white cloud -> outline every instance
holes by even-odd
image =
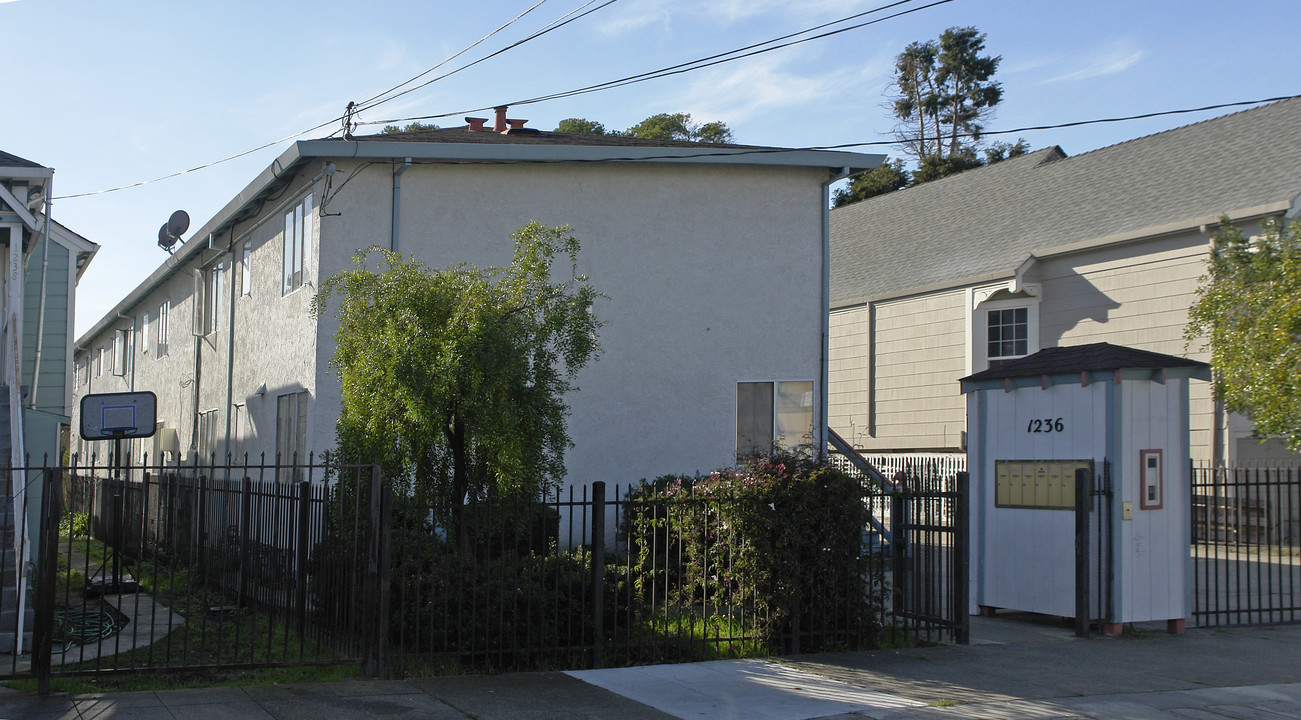
[[[706,71],[697,77],[676,101],[678,105],[689,109],[696,121],[722,120],[733,126],[770,111],[789,107],[814,106],[842,96],[875,75],[859,67],[830,70],[819,68],[816,76],[804,75],[787,69],[783,59],[771,56],[760,56],[733,65]]]
[[[1084,80],[1123,72],[1138,63],[1144,57],[1144,51],[1128,38],[1112,39],[1104,46],[1092,52],[1078,56],[1078,60],[1073,68],[1043,80],[1038,84]]]
[[[614,36],[639,30],[657,24],[668,26],[675,21],[691,23],[706,22],[723,28],[740,22],[762,17],[781,20],[788,32],[851,15],[871,4],[873,0],[807,0],[795,4],[786,0],[718,0],[703,3],[696,0],[650,0],[627,6],[616,6],[615,12],[604,16],[600,29],[604,34]]]

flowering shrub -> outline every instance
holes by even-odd
[[[770,649],[808,651],[868,643],[881,603],[868,576],[860,542],[868,514],[859,481],[826,464],[790,454],[773,454],[752,458],[741,465],[690,478],[664,476],[644,485],[629,501],[625,531],[630,553],[640,567],[648,591],[668,587],[665,599],[695,606],[701,613],[742,613],[753,617]]]

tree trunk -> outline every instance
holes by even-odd
[[[453,521],[457,529],[458,544],[463,548],[468,544],[469,536],[464,511],[468,489],[468,468],[465,431],[464,423],[457,417],[448,432],[448,440],[452,451],[453,467],[451,496]]]

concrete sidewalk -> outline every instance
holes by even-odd
[[[963,718],[1165,718],[1301,718],[1301,626],[1188,631],[1184,637],[1145,632],[1120,638],[1074,639],[1064,625],[1025,616],[974,620],[972,646],[810,655],[769,661],[749,660],[570,672],[450,677],[287,686],[256,686],[39,698],[18,694],[0,695],[0,719],[217,719],[426,718],[454,720],[513,720],[587,718],[598,720],[759,718],[765,720]]]

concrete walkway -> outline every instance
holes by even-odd
[[[469,676],[285,686],[257,686],[38,698],[15,693],[0,695],[0,719],[215,719],[426,718],[454,720],[514,720],[587,718],[596,720],[761,718],[765,720],[985,718],[991,720],[1101,718],[1173,719],[1301,718],[1301,626],[1194,630],[1181,637],[1143,631],[1118,638],[1074,639],[1065,625],[1033,616],[973,618],[973,645],[798,656],[771,661],[749,660],[552,673]]]

